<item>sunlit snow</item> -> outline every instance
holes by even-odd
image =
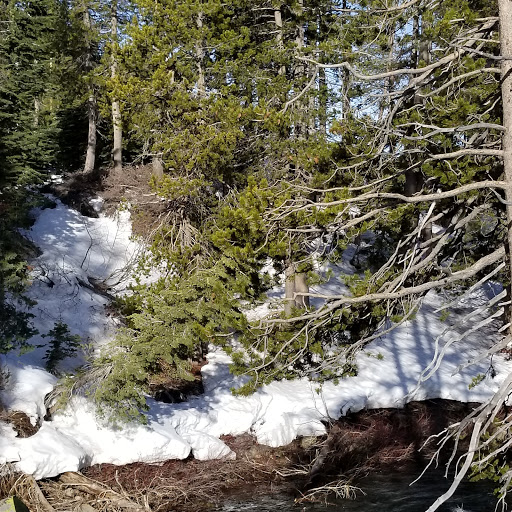
[[[235,455],[219,438],[227,434],[235,435],[249,432],[255,435],[260,443],[275,446],[285,445],[298,436],[319,435],[325,432],[324,421],[366,408],[399,407],[412,400],[442,398],[463,401],[484,401],[494,392],[512,367],[502,354],[493,357],[493,378],[489,372],[489,360],[456,373],[456,368],[489,347],[498,337],[492,325],[449,348],[439,369],[430,379],[418,386],[418,378],[434,356],[434,341],[451,325],[455,325],[440,340],[441,346],[454,337],[460,327],[455,326],[457,318],[481,304],[498,291],[488,285],[458,305],[458,312],[444,319],[436,309],[443,300],[434,293],[429,293],[415,318],[367,346],[357,357],[358,375],[343,380],[337,385],[329,383],[322,386],[304,380],[277,382],[264,387],[250,397],[234,397],[229,390],[237,381],[229,372],[229,357],[220,350],[212,349],[202,370],[205,394],[180,404],[164,404],[151,400],[148,426],[132,426],[119,430],[108,428],[97,419],[92,405],[81,397],[74,398],[64,413],[56,414],[53,421],[42,421],[44,396],[53,388],[56,379],[43,370],[46,347],[41,347],[21,356],[4,356],[1,361],[9,373],[4,390],[0,391],[0,402],[8,409],[25,411],[36,422],[42,422],[41,428],[33,437],[19,439],[10,426],[0,422],[0,463],[12,462],[21,470],[38,478],[49,477],[96,463],[123,464],[136,461],[157,462],[171,458],[184,459],[191,453],[198,459],[231,458]],[[78,334],[93,348],[112,338],[116,325],[106,309],[108,299],[81,285],[90,278],[105,282],[112,292],[119,292],[125,285],[131,265],[142,249],[132,240],[128,213],[122,212],[115,217],[86,218],[57,201],[57,208],[41,210],[29,236],[43,252],[34,262],[34,281],[29,295],[39,302],[34,310],[36,326],[41,333],[48,332],[57,321],[66,322],[72,334]],[[320,289],[342,294],[341,283],[334,278]],[[80,356],[64,362],[63,369],[70,369],[82,362]],[[482,383],[470,390],[472,379],[479,374],[488,374]],[[251,314],[253,318],[269,310],[267,303]],[[47,341],[39,335],[30,341],[35,345],[43,345]],[[275,303],[281,293],[276,288],[272,295]]]

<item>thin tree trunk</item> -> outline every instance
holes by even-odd
[[[122,139],[123,135],[122,130],[122,121],[120,103],[118,99],[114,98],[112,102],[112,117],[114,137],[113,138],[113,150],[112,154],[113,160],[114,170],[122,170]],[[116,80],[118,72],[117,49],[117,1],[113,0],[112,4],[111,19],[112,56],[111,57],[111,78]]]
[[[163,177],[164,171],[164,165],[161,156],[154,156],[152,160],[152,174],[155,178],[160,179]]]
[[[93,172],[95,168],[95,162],[97,139],[97,107],[95,95],[91,88],[91,92],[88,101],[88,140],[85,164],[84,167],[84,173],[88,174]]]
[[[286,317],[291,317],[293,313],[293,309],[295,305],[295,267],[293,263],[287,261],[287,265],[285,271],[285,302],[284,309]]]
[[[280,8],[274,10],[274,20],[276,27],[276,45],[279,50],[284,50],[283,35],[283,29],[282,14]],[[278,74],[280,75],[286,75],[286,67],[283,65],[279,67]]]
[[[346,121],[350,113],[351,108],[350,103],[349,93],[351,86],[351,75],[348,69],[344,68],[339,69],[339,79],[341,83],[342,96],[341,100],[342,108],[342,121]],[[345,11],[348,7],[348,4],[347,0],[343,0],[342,7]]]
[[[297,138],[301,139],[306,136],[310,128],[309,120],[306,113],[312,108],[311,101],[312,97],[310,95],[309,98],[304,97],[299,101],[295,105],[297,112],[297,118],[295,124],[295,130]],[[303,0],[298,0],[296,10],[296,14],[298,21],[295,36],[295,52],[300,55],[301,51],[304,47],[305,35],[305,29],[302,18],[304,9]],[[300,61],[297,61],[294,70],[294,78],[300,90],[302,87],[301,80],[305,81],[307,72],[306,65]]]
[[[507,213],[508,236],[505,245],[509,263],[509,275],[512,275],[512,264],[511,260],[512,250],[512,60],[508,59],[501,60],[501,87],[503,111],[503,118],[502,123],[505,129],[502,138],[503,160],[505,180],[507,184],[505,192],[507,203],[506,209]],[[501,56],[512,56],[512,0],[498,0],[499,12]],[[512,327],[508,330],[512,331]]]
[[[326,77],[325,68],[321,68],[319,71],[319,112],[318,116],[319,124],[319,129],[322,134],[325,135],[327,134],[328,102],[328,91]]]
[[[41,102],[39,98],[35,97],[37,98],[34,98],[34,116],[33,125],[36,129],[39,125],[39,122],[41,106]]]
[[[412,67],[419,67],[420,61],[423,61],[423,65],[428,65],[430,62],[430,41],[426,39],[425,32],[426,24],[423,16],[420,29],[420,20],[417,15],[414,19],[414,25],[413,29],[415,41],[418,41],[418,47],[414,52],[412,56]],[[421,191],[423,187],[423,176],[421,172],[408,170],[406,173],[405,195],[411,196]],[[413,100],[415,105],[421,104],[424,100],[416,93]]]
[[[84,168],[84,173],[88,174],[93,172],[95,168],[97,137],[97,105],[94,87],[91,83],[89,86],[88,111],[88,139],[86,157]],[[93,65],[92,51],[91,44],[91,38],[92,24],[87,3],[85,0],[82,2],[83,16],[83,22],[86,32],[86,44],[85,67],[87,73],[91,72]]]
[[[309,293],[309,286],[307,282],[307,278],[305,273],[301,272],[295,274],[295,293]],[[310,307],[310,300],[309,296],[297,296],[295,300],[295,305],[297,308],[304,309]]]
[[[199,33],[199,37],[196,43],[196,53],[197,65],[198,77],[197,84],[198,94],[200,97],[204,96],[206,92],[205,77],[203,68],[204,54],[203,43],[202,39],[203,19],[203,13],[199,12],[197,19],[197,26]]]

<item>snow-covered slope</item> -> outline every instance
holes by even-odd
[[[341,381],[337,386],[331,383],[321,386],[304,380],[277,382],[262,388],[251,397],[234,397],[229,390],[237,381],[229,372],[229,357],[220,350],[212,350],[208,356],[208,364],[202,368],[205,394],[182,404],[163,404],[150,400],[149,425],[114,430],[103,425],[96,417],[92,406],[84,398],[76,397],[64,413],[57,414],[52,422],[44,422],[34,437],[18,439],[10,426],[0,423],[0,463],[13,462],[21,470],[38,478],[48,477],[96,463],[122,464],[137,461],[155,462],[173,458],[185,458],[191,453],[198,459],[233,457],[234,453],[218,438],[227,434],[253,433],[259,442],[272,446],[285,445],[300,435],[316,435],[325,433],[324,421],[365,408],[399,407],[408,401],[437,397],[465,401],[482,401],[488,398],[512,369],[512,364],[502,355],[494,356],[492,372],[477,386],[470,389],[471,380],[478,374],[486,374],[490,364],[486,361],[456,373],[457,368],[491,345],[497,338],[492,324],[448,348],[440,367],[430,379],[418,385],[420,375],[434,357],[436,337],[441,345],[456,338],[458,330],[468,328],[455,325],[457,320],[496,292],[488,285],[458,305],[458,312],[445,319],[436,310],[443,300],[433,292],[429,294],[415,318],[372,343],[357,356],[358,375]],[[78,279],[85,281],[90,277],[102,280],[114,276],[136,256],[140,247],[130,239],[130,229],[127,214],[122,214],[116,218],[87,219],[58,202],[56,209],[42,210],[29,235],[44,253],[34,262],[36,277],[30,294],[38,300],[36,324],[42,333],[47,332],[57,320],[67,323],[72,333],[79,334],[95,347],[111,337],[115,326],[104,307],[108,300],[79,285]],[[36,421],[43,415],[43,398],[53,387],[56,379],[42,369],[45,347],[17,358],[11,355],[1,360],[10,372],[6,387],[0,394],[0,399],[5,407],[24,411]],[[66,368],[79,363],[79,358],[66,362]],[[32,343],[41,345],[45,340],[39,336]]]

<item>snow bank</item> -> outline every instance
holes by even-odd
[[[32,229],[24,234],[40,248],[42,255],[31,262],[33,283],[27,295],[38,303],[31,311],[35,315],[34,324],[40,334],[29,341],[37,348],[19,357],[26,364],[41,365],[49,339],[40,336],[52,330],[56,322],[62,322],[68,326],[71,334],[78,334],[83,339],[83,351],[92,350],[110,339],[117,328],[115,320],[107,314],[105,307],[109,302],[108,296],[96,293],[84,284],[92,286],[91,279],[104,284],[110,293],[119,293],[124,291],[134,265],[141,251],[140,245],[133,241],[129,212],[121,211],[114,217],[88,218],[69,208],[57,199],[55,208],[34,211],[36,221]],[[71,370],[84,362],[81,353],[74,358],[66,360],[59,366],[63,371]]]
[[[43,422],[40,430],[30,438],[18,439],[10,426],[0,423],[0,463],[14,462],[20,470],[39,478],[54,476],[65,471],[73,471],[94,463],[124,464],[137,461],[156,462],[173,458],[182,459],[191,454],[198,459],[233,458],[234,454],[219,438],[224,435],[254,434],[260,443],[275,446],[285,445],[298,436],[323,434],[325,429],[323,421],[365,408],[400,407],[410,400],[441,398],[463,401],[482,401],[490,397],[512,368],[512,362],[497,354],[492,361],[494,378],[489,375],[476,387],[469,389],[473,378],[488,371],[489,360],[456,373],[458,367],[492,345],[497,329],[492,324],[448,348],[440,368],[430,379],[418,385],[420,375],[434,357],[436,338],[442,345],[456,338],[462,328],[457,323],[463,314],[484,303],[495,291],[489,286],[457,306],[459,311],[444,319],[436,309],[443,301],[436,293],[429,293],[415,318],[372,343],[356,357],[359,375],[342,380],[337,386],[331,383],[321,386],[304,380],[276,382],[266,386],[250,397],[234,397],[229,389],[242,381],[229,374],[229,357],[220,350],[212,350],[208,356],[209,363],[202,368],[205,394],[182,404],[164,404],[149,400],[148,426],[134,426],[118,429],[106,428],[96,416],[92,407],[84,398],[74,398],[65,412],[57,414],[51,422]],[[77,278],[111,279],[141,249],[130,240],[129,220],[122,215],[116,220],[106,218],[86,219],[58,202],[55,210],[43,210],[30,234],[43,253],[34,264],[49,271],[35,280],[31,295],[40,300],[37,311],[37,326],[51,326],[58,318],[67,323],[73,331],[97,345],[110,336],[114,325],[105,310],[106,300],[78,284]],[[54,386],[55,379],[40,368],[44,347],[15,360],[11,357],[2,360],[11,375],[0,398],[8,408],[24,410],[34,421],[42,416],[44,395]],[[339,287],[339,282],[332,280],[323,287]],[[54,284],[51,289],[43,278],[49,278]],[[255,315],[267,310],[263,306]],[[40,337],[34,343],[44,342]]]

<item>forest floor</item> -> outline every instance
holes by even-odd
[[[28,505],[31,511],[62,512],[73,510],[81,512],[139,510],[192,512],[206,510],[219,506],[230,497],[243,495],[247,499],[274,492],[287,495],[296,503],[323,501],[331,497],[334,483],[352,498],[360,478],[375,472],[404,470],[426,466],[435,451],[435,446],[428,444],[422,449],[428,438],[454,422],[463,418],[471,409],[472,405],[446,400],[432,400],[424,402],[411,402],[402,409],[383,409],[362,411],[344,417],[329,426],[327,436],[300,438],[283,447],[273,448],[259,444],[252,435],[223,436],[223,440],[236,454],[236,460],[198,461],[191,457],[185,460],[171,460],[156,464],[135,463],[126,465],[98,464],[85,469],[80,473],[66,473],[54,479],[44,479],[37,483],[19,474],[13,473],[0,479],[0,493],[4,496],[16,494]],[[35,485],[42,493],[34,492]]]
[[[132,238],[132,224],[140,218],[137,208],[131,219],[126,209],[105,216],[122,195],[129,203],[138,180],[147,181],[148,168],[134,170],[132,185],[121,176],[111,176],[112,182],[98,180],[94,186],[86,182],[56,184],[51,189],[72,207],[52,198],[54,205],[34,212],[35,224],[25,235],[40,249],[40,255],[31,261],[33,282],[28,294],[37,304],[33,309],[35,325],[40,334],[29,340],[35,349],[25,354],[10,354],[1,358],[0,393],[0,461],[2,494],[17,492],[40,511],[80,510],[81,505],[92,505],[95,510],[155,510],[206,509],[206,503],[219,503],[237,488],[289,489],[292,499],[306,499],[301,495],[342,477],[340,489],[348,491],[351,480],[368,472],[427,460],[433,449],[417,451],[427,437],[466,415],[472,402],[483,402],[491,396],[512,367],[508,353],[495,354],[491,360],[484,356],[498,337],[496,321],[474,335],[471,326],[489,314],[484,305],[502,289],[492,282],[444,311],[443,306],[452,297],[429,293],[414,318],[369,344],[355,359],[359,374],[336,383],[315,384],[303,379],[271,383],[249,397],[233,396],[230,389],[241,383],[229,373],[230,358],[221,350],[211,347],[207,363],[200,368],[202,392],[182,403],[165,403],[149,398],[148,425],[113,430],[97,419],[93,406],[82,396],[73,397],[65,410],[48,417],[45,397],[54,390],[57,378],[43,369],[50,350],[46,334],[60,321],[84,341],[84,350],[60,362],[59,371],[72,372],[86,361],[92,350],[100,350],[115,334],[120,320],[110,313],[111,297],[126,291],[143,246]],[[281,306],[282,289],[278,286],[269,292],[269,300],[252,310],[255,316]],[[343,289],[343,273],[352,270],[346,266],[324,285],[331,292]],[[157,220],[161,206],[150,188],[141,197],[154,205]],[[482,356],[480,362],[468,368],[467,363]],[[99,186],[103,199],[94,197]],[[76,187],[82,192],[73,197]]]

